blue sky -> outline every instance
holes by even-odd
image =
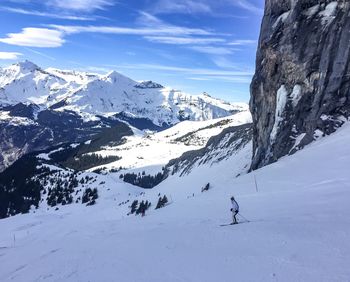
[[[104,73],[110,70],[116,70],[136,80],[152,80],[194,94],[199,94],[205,91],[213,96],[232,101],[249,101],[249,84],[254,71],[255,56],[264,2],[263,0],[45,0],[1,0],[0,5],[0,65],[5,66],[17,61],[28,59],[43,67],[54,67]]]

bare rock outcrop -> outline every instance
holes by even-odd
[[[252,170],[273,162],[285,155],[294,153],[321,135],[330,134],[343,124],[350,112],[350,6],[350,1],[341,0],[337,1],[325,0],[266,0],[265,9],[256,61],[256,72],[251,85],[251,95],[250,108],[253,116],[254,126],[253,154]]]

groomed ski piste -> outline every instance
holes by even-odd
[[[333,135],[321,138],[292,156],[284,157],[276,163],[251,173],[236,177],[247,164],[251,151],[249,147],[229,159],[210,166],[200,166],[184,177],[172,176],[152,190],[143,190],[113,179],[108,183],[110,190],[102,191],[96,206],[71,205],[57,211],[40,210],[27,214],[0,220],[0,281],[148,281],[152,282],[179,281],[350,281],[350,172],[350,124],[346,124]],[[151,200],[153,205],[145,217],[127,216],[128,204],[117,205],[128,199]],[[231,222],[230,198],[233,194],[240,205],[240,212],[250,223],[224,227],[219,226]],[[154,208],[158,193],[169,196],[170,204],[158,210]],[[201,188],[208,182],[212,183],[209,191],[201,194]],[[257,188],[254,182],[254,175],[257,181]]]

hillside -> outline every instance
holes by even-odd
[[[111,189],[110,179],[119,179],[143,188],[153,188],[174,172],[172,166],[168,164],[171,159],[183,158],[192,152],[206,152],[203,156],[220,154],[227,156],[213,158],[218,162],[240,151],[244,147],[251,141],[251,137],[244,129],[239,135],[235,134],[236,129],[250,122],[252,116],[247,112],[242,112],[226,118],[204,121],[185,121],[161,132],[147,133],[135,129],[131,130],[126,124],[120,122],[109,127],[104,128],[90,139],[82,142],[68,143],[62,144],[34,153],[26,154],[0,174],[0,218],[28,212],[31,206],[41,209],[58,209],[70,204],[85,204],[83,193],[91,193],[90,188],[97,191],[93,193],[97,195],[104,189]],[[212,146],[211,142],[213,138],[219,141],[220,147]],[[235,147],[231,145],[240,141],[244,140],[240,146]],[[178,169],[185,164],[175,165]],[[250,154],[247,161],[249,164]],[[227,138],[232,132],[232,136]]]
[[[117,281],[232,281],[233,277],[239,281],[346,281],[350,274],[348,266],[350,245],[347,239],[350,235],[349,207],[348,203],[350,179],[347,172],[350,157],[347,145],[350,141],[350,128],[348,123],[333,135],[319,140],[292,156],[284,158],[274,164],[238,178],[234,177],[242,168],[241,155],[213,165],[205,165],[193,170],[191,174],[180,178],[176,175],[170,177],[156,188],[149,191],[137,189],[114,178],[109,190],[102,190],[96,205],[87,209],[80,205],[73,205],[57,211],[38,210],[34,213],[1,220],[0,249],[0,280],[7,281],[66,280]],[[163,209],[147,211],[145,217],[126,216],[129,204],[120,204],[128,200],[150,200],[153,205],[158,193],[165,194],[171,199],[171,204]],[[218,226],[231,221],[229,197],[234,194],[241,207],[241,214],[251,222],[235,226]],[[208,182],[213,186],[208,192],[200,193],[201,186]],[[258,190],[254,186],[254,174],[257,180]]]

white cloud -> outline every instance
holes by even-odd
[[[169,42],[171,37],[181,37],[184,39],[178,39],[184,42],[186,36],[199,35],[210,36],[214,33],[203,29],[195,28],[190,28],[166,24],[156,18],[149,15],[151,18],[148,17],[148,26],[138,27],[101,26],[90,25],[86,26],[74,25],[70,26],[60,25],[49,25],[49,28],[35,28],[31,27],[25,28],[19,33],[9,33],[6,38],[0,38],[0,42],[14,45],[32,47],[61,47],[65,42],[64,37],[71,34],[88,33],[101,33],[108,34],[131,35],[147,36],[151,37],[160,36],[165,40],[167,36]],[[188,41],[192,40],[198,43],[205,39],[186,39]],[[207,41],[217,41],[220,39],[207,39]],[[155,22],[156,20],[157,24],[151,24],[151,22]],[[176,38],[172,41],[175,42]]]
[[[193,46],[188,48],[198,52],[207,54],[216,55],[227,55],[232,54],[234,50],[230,48],[225,47],[207,46]]]
[[[0,42],[1,42],[13,45],[31,47],[39,47],[43,48],[44,47],[49,48],[62,46],[65,41],[63,38],[63,33],[62,31],[44,28],[35,28],[29,27],[24,29],[19,33],[11,33],[7,34],[7,38],[0,38]]]
[[[203,81],[218,81],[218,80],[227,82],[245,84],[249,84],[251,81],[254,72],[246,71],[241,71],[239,70],[235,71],[231,70],[209,69],[196,68],[180,67],[168,66],[164,65],[142,64],[130,64],[128,65],[120,65],[116,66],[112,65],[108,66],[113,68],[117,67],[120,69],[146,70],[151,71],[158,71],[162,73],[166,72],[168,74],[172,72],[179,74],[184,75],[186,79],[192,80]]]
[[[141,35],[145,36],[150,35],[211,35],[212,33],[203,29],[199,29],[183,27],[179,26],[168,25],[164,25],[151,27],[130,28],[126,27],[108,26],[92,26],[94,25],[86,26],[72,26],[54,25],[50,25],[51,28],[55,28],[59,31],[69,34],[86,33],[100,33],[113,34],[136,35]]]
[[[230,77],[234,76],[241,77],[249,77],[253,76],[254,72],[250,71],[240,71],[212,69],[195,68],[179,67],[162,65],[152,64],[127,64],[125,65],[117,65],[119,66],[112,65],[108,65],[108,67],[116,68],[115,67],[127,69],[148,70],[169,71],[174,72],[178,72],[192,75],[211,76],[219,76],[226,77],[224,76]]]
[[[201,81],[210,81],[213,79],[206,77],[189,77],[186,79],[190,80]]]
[[[166,14],[170,13],[189,14],[208,13],[212,12],[212,10],[209,4],[204,2],[206,2],[207,1],[202,1],[196,0],[198,1],[188,0],[161,0],[157,2],[156,3],[154,7],[153,12],[157,14]]]
[[[211,59],[214,63],[217,66],[221,68],[228,69],[234,69],[238,70],[238,69],[242,70],[243,68],[247,69],[247,67],[244,67],[240,65],[238,65],[233,61],[229,58],[225,56],[213,56]]]
[[[67,10],[78,11],[91,12],[95,10],[100,10],[104,9],[109,6],[115,5],[115,1],[109,0],[50,0],[46,2],[48,6],[52,6],[56,8]]]
[[[247,45],[252,45],[257,43],[257,41],[255,40],[235,40],[233,41],[228,43],[228,45],[238,46]]]
[[[32,15],[36,16],[53,18],[60,19],[75,20],[84,21],[91,20],[95,20],[94,18],[88,17],[79,16],[56,13],[42,12],[34,10],[27,10],[19,8],[5,7],[0,7],[0,10],[13,13],[28,15]]]
[[[250,84],[252,79],[251,77],[233,76],[207,76],[203,78],[207,78],[213,80],[219,80],[236,83],[246,84]]]
[[[140,11],[139,13],[139,17],[137,19],[137,23],[144,26],[161,26],[165,25],[165,23],[157,17],[151,14],[144,11]]]
[[[230,0],[230,3],[241,8],[256,14],[263,14],[263,9],[256,6],[247,0]]]
[[[13,52],[0,52],[0,60],[16,60],[20,57],[18,56],[21,56],[24,54]]]
[[[221,0],[217,1],[211,0],[159,0],[155,2],[151,13],[158,14],[168,14],[172,13],[185,14],[193,15],[206,13],[211,16],[226,17],[228,16],[221,13],[216,13],[217,9],[223,9],[227,9],[227,5],[233,5],[240,8],[256,14],[263,14],[263,9],[259,7],[254,4],[249,0]]]
[[[199,44],[199,45],[203,44],[224,43],[226,42],[226,40],[221,38],[203,38],[195,37],[197,38],[191,37],[182,37],[162,36],[145,36],[144,38],[152,42],[162,43],[167,44],[184,45],[191,44]]]

